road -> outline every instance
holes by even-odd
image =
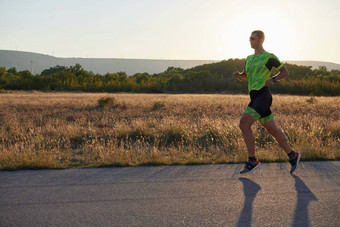
[[[294,175],[289,174],[289,163],[264,163],[255,171],[247,175],[240,175],[239,171],[243,168],[242,164],[137,167],[51,170],[0,171],[0,226],[339,226],[340,220],[340,161],[328,161],[326,162],[302,162]]]

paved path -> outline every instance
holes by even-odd
[[[262,164],[259,169],[248,175],[242,176],[237,173],[244,167],[240,164],[143,167],[83,169],[18,171],[10,172],[4,171],[0,172],[0,226],[185,226],[339,226],[340,220],[340,161],[331,162],[302,162],[295,175],[289,175],[289,163],[278,163]]]

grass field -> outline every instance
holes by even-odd
[[[238,124],[241,116],[249,101],[248,95],[197,95],[139,94],[73,93],[12,92],[14,93],[0,93],[0,170],[36,168],[63,168],[86,167],[121,166],[180,164],[197,164],[243,162],[247,159],[246,148]],[[280,95],[273,95],[273,104],[272,109],[276,123],[286,134],[294,150],[303,152],[302,160],[338,160],[340,156],[340,97],[311,97]],[[252,127],[256,138],[256,155],[262,161],[274,162],[287,160],[287,156],[272,137],[257,123]]]

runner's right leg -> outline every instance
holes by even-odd
[[[249,114],[244,113],[241,118],[239,126],[242,132],[247,148],[249,157],[254,157],[255,155],[255,138],[251,129],[251,127],[254,123],[256,120],[254,117]]]
[[[239,173],[242,174],[249,173],[256,169],[261,163],[255,158],[255,138],[251,129],[251,127],[256,120],[254,117],[249,114],[245,113],[244,113],[240,121],[240,122],[239,126],[241,130],[247,147],[248,155],[248,160],[246,163],[244,169]]]

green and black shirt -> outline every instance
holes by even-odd
[[[255,90],[259,90],[264,87],[266,82],[270,77],[272,68],[274,67],[278,70],[283,67],[283,65],[275,55],[271,53],[265,51],[261,53],[255,56],[256,55],[249,55],[246,60],[245,67],[245,72],[247,73],[248,85],[248,91]]]

